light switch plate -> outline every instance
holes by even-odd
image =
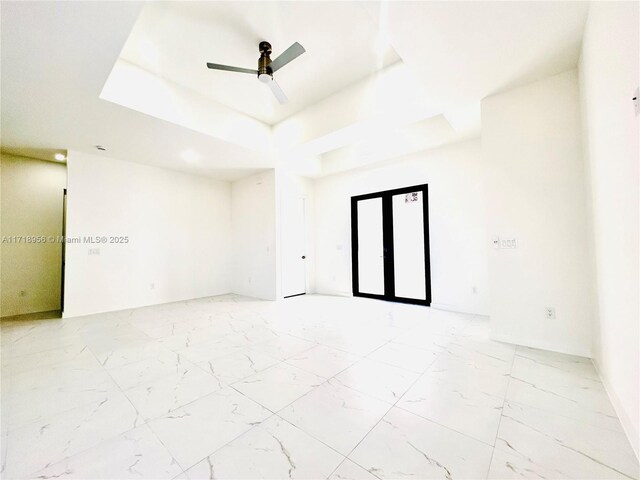
[[[508,238],[501,238],[499,244],[500,244],[500,248],[505,249],[516,249],[518,246],[518,242],[516,238],[510,237]]]

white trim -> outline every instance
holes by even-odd
[[[524,339],[502,334],[496,334],[491,332],[489,337],[493,340],[528,347],[551,351],[571,355],[591,358],[591,354],[590,350],[575,349],[575,350],[566,348],[566,346],[553,344],[551,343],[536,341],[532,341],[529,339]]]
[[[315,293],[319,295],[333,296],[346,297],[353,297],[353,294],[350,292],[335,290],[327,289],[323,289],[321,290],[317,290]]]
[[[111,313],[124,312],[136,309],[141,309],[151,307],[159,306],[205,299],[208,298],[229,295],[235,295],[247,297],[249,296],[229,291],[222,293],[214,293],[210,295],[195,297],[182,298],[180,299],[163,302],[137,304],[132,306],[122,308],[118,308],[110,310],[102,310],[90,312],[78,313],[61,312],[63,319],[69,319],[73,318]],[[263,300],[274,301],[274,299],[267,299],[255,297],[248,297]]]
[[[623,429],[637,458],[640,460],[640,435],[631,421],[624,408],[622,403],[611,385],[603,374],[597,363],[596,359],[592,358],[592,362],[599,376],[607,394],[621,423]]]
[[[436,309],[455,313],[459,313],[473,315],[488,316],[488,313],[484,312],[468,311],[464,308],[462,309],[453,305],[436,303],[432,302],[429,307]]]

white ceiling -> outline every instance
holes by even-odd
[[[29,154],[45,160],[53,150],[76,150],[226,179],[235,179],[271,166],[271,160],[263,154],[123,107],[99,98],[101,90],[142,7],[142,3],[132,2],[3,2],[1,19],[1,110],[2,150],[10,153]],[[184,162],[181,154],[189,148],[203,154],[198,162]],[[94,145],[104,145],[108,150],[100,154]]]
[[[93,145],[106,145],[108,156],[231,180],[276,165],[267,141],[273,124],[276,141],[282,131],[295,133],[298,145],[287,145],[295,151],[308,151],[326,161],[326,174],[353,156],[353,166],[381,160],[360,146],[380,133],[381,117],[389,131],[401,131],[393,145],[385,143],[385,160],[407,150],[406,138],[429,137],[426,148],[480,133],[479,103],[488,95],[576,67],[588,5],[581,2],[249,2],[1,2],[2,151],[49,152],[62,149],[96,152]],[[277,79],[292,101],[284,107],[275,102],[268,90],[250,75],[207,70],[205,61],[255,68],[258,41],[268,39],[274,47],[273,57],[297,40],[308,52],[277,73]],[[105,100],[99,97],[115,65],[135,65],[162,88],[124,91],[128,82],[113,83],[129,101]],[[200,154],[197,162],[185,162],[181,154],[189,149]],[[175,110],[182,116],[178,122],[165,112]],[[412,149],[424,146],[412,141]]]
[[[393,47],[407,65],[419,76],[423,91],[432,97],[433,101],[443,105],[476,101],[505,89],[525,84],[575,67],[578,61],[589,2],[573,1],[517,1],[399,2],[368,2],[364,4],[373,18],[381,18]]]
[[[122,51],[121,58],[161,77],[191,89],[214,100],[269,124],[274,124],[358,80],[399,59],[386,42],[382,43],[378,37],[379,27],[358,2],[151,2],[144,7]],[[276,73],[275,78],[290,100],[286,105],[280,105],[266,87],[254,75],[208,70],[205,64],[211,62],[256,69],[259,56],[258,43],[267,40],[273,47],[272,60],[297,40],[307,52]]]

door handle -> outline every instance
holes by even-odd
[[[306,259],[306,256],[304,255],[300,258],[305,259]]]

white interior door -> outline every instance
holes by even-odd
[[[305,245],[305,202],[303,197],[288,197],[283,199],[281,206],[281,232],[282,278],[282,293],[285,297],[306,293],[306,277],[305,264],[306,258]]]
[[[384,295],[384,256],[383,233],[382,204],[382,197],[357,201],[358,254],[358,286],[361,293]]]

